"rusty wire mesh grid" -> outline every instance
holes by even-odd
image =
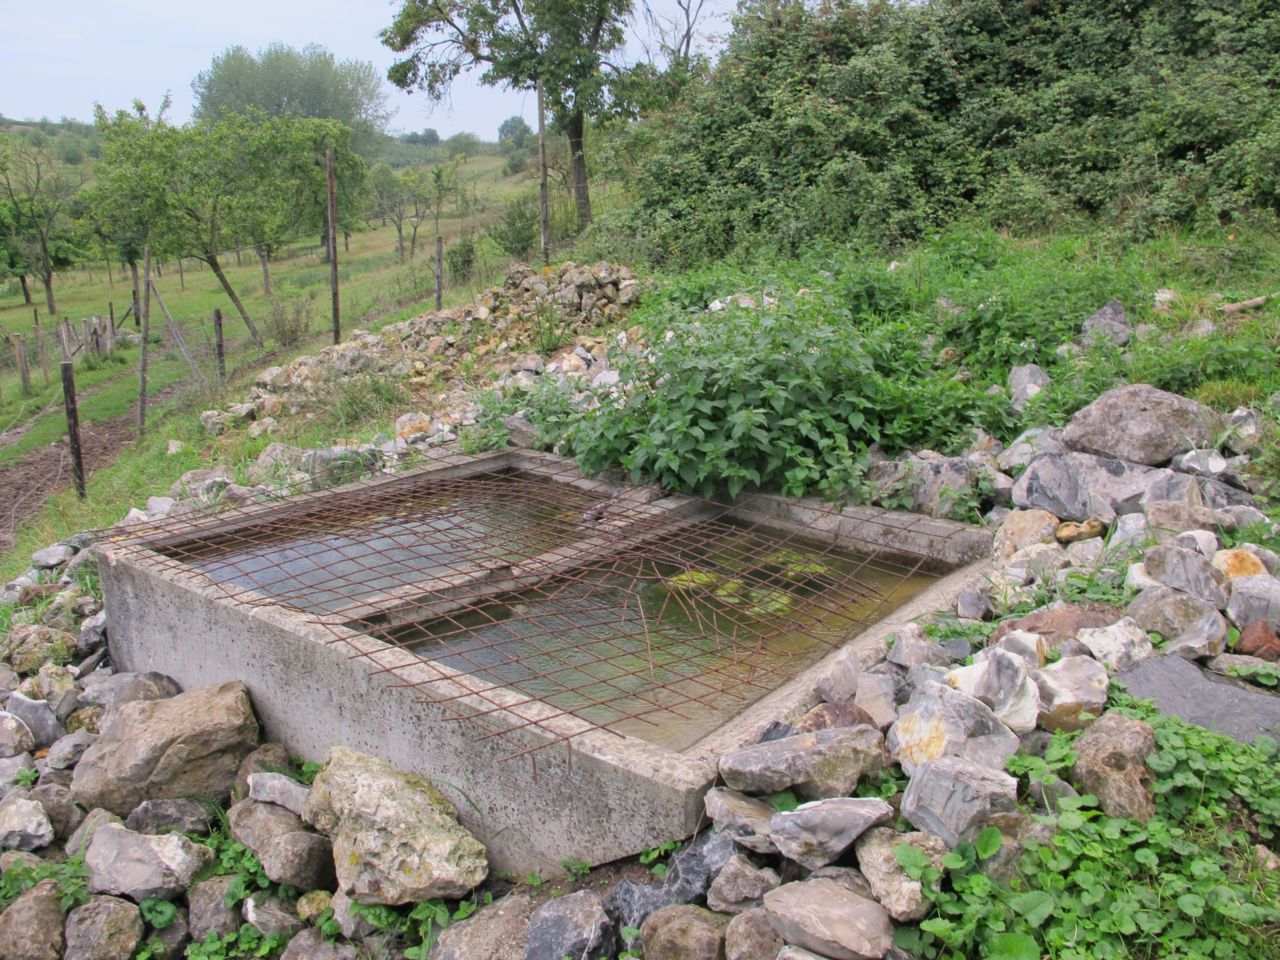
[[[285,606],[327,632],[353,658],[367,658],[370,671],[440,707],[446,719],[474,723],[476,737],[508,737],[514,754],[569,740],[589,730],[640,737],[678,751],[686,748],[923,589],[933,576],[921,559],[904,560],[877,548],[877,523],[888,533],[937,522],[884,511],[861,511],[858,543],[843,534],[838,506],[807,502],[801,512],[779,517],[777,498],[746,496],[732,502],[666,495],[655,489],[582,478],[574,464],[552,458],[468,458],[436,455],[430,469],[216,513],[190,513],[111,536],[110,540],[146,550],[155,562],[181,569],[237,604]],[[387,663],[382,645],[354,642],[371,637],[410,655]]]

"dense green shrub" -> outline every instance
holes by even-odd
[[[1100,213],[1141,232],[1163,224],[1218,222],[1247,207],[1280,211],[1280,128],[1275,63],[1280,61],[1280,5],[1274,0],[932,0],[922,3],[868,3],[834,0],[820,5],[743,5],[725,53],[713,71],[689,85],[671,115],[650,122],[638,137],[642,151],[635,206],[614,229],[645,234],[647,252],[657,260],[684,263],[763,243],[787,253],[807,247],[815,237],[844,237],[853,232],[879,241],[918,236],[959,216],[984,215],[996,224],[1038,228]]]

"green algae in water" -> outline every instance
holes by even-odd
[[[772,690],[911,597],[932,580],[927,574],[904,578],[901,571],[873,564],[857,554],[825,551],[820,558],[798,557],[825,567],[820,576],[779,577],[776,563],[750,565],[741,544],[732,541],[688,570],[674,564],[634,559],[572,579],[558,578],[533,590],[504,597],[446,620],[399,627],[390,636],[427,659],[513,689],[600,726],[676,750],[686,750]]]

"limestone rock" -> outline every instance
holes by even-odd
[[[68,916],[65,929],[66,945],[64,960],[130,960],[142,939],[144,926],[138,906],[125,900],[108,896],[94,896],[86,903],[73,909]]]
[[[1159,634],[1172,642],[1180,654],[1192,657],[1217,655],[1224,649],[1228,625],[1211,602],[1166,587],[1145,589],[1129,603],[1128,614],[1142,630]]]
[[[1086,646],[1097,660],[1113,671],[1126,669],[1142,659],[1154,653],[1154,648],[1144,630],[1129,616],[1107,627],[1080,630],[1076,638]]]
[[[57,881],[51,879],[41,881],[21,895],[0,914],[0,960],[61,960],[65,943],[63,914],[60,905],[60,894]]]
[[[186,693],[164,700],[128,702],[109,711],[97,740],[88,748],[76,768],[71,790],[85,808],[102,807],[124,817],[144,799],[164,799],[203,795],[223,798],[229,793],[240,761],[256,744],[259,729],[244,685],[236,681]]]
[[[669,892],[677,903],[685,903],[702,899],[717,875],[737,852],[733,837],[711,830],[704,830],[694,837],[671,857],[663,889]]]
[[[902,813],[916,828],[939,837],[950,847],[964,841],[972,841],[993,817],[1017,812],[1017,781],[1004,772],[966,760],[953,757],[945,757],[924,764],[913,774],[902,799]]]
[[[1032,428],[1023,432],[1004,450],[996,456],[996,462],[1000,469],[1008,473],[1017,473],[1039,454],[1046,453],[1066,453],[1061,441],[1061,431],[1056,429]]]
[[[1172,545],[1162,545],[1146,550],[1143,561],[1148,575],[1164,585],[1196,597],[1209,603],[1219,610],[1226,608],[1228,587],[1225,575],[1208,561],[1204,555]]]
[[[793,733],[808,733],[828,729],[863,726],[876,726],[874,718],[864,710],[853,703],[848,701],[839,703],[821,703],[810,710],[792,724]]]
[[[854,704],[868,715],[879,730],[886,730],[897,718],[897,709],[895,703],[895,684],[893,678],[884,674],[863,673],[859,679],[858,690]]]
[[[488,960],[523,960],[525,953],[524,949],[534,904],[530,897],[516,891],[507,896],[483,907],[466,920],[452,924],[441,933],[430,954],[431,960],[472,960],[479,957]]]
[[[396,770],[383,761],[337,745],[329,750],[324,769],[315,777],[304,811],[304,818],[332,840],[339,888],[360,902],[394,904],[414,902],[441,897],[461,897],[485,879],[487,870],[484,846],[457,822],[454,806],[426,779]]]
[[[67,786],[51,781],[45,776],[40,784],[29,791],[30,798],[40,803],[55,832],[55,839],[64,840],[70,837],[82,822],[85,816],[84,811],[76,805]]]
[[[889,731],[886,741],[891,756],[911,776],[918,765],[945,756],[961,756],[1002,770],[1005,758],[1018,750],[1018,739],[984,703],[937,682],[928,681],[917,688]]]
[[[1062,454],[1044,454],[1034,458],[1014,484],[1013,501],[1017,507],[1043,509],[1064,520],[1083,521],[1095,519],[1110,525],[1118,516],[1137,511],[1149,489],[1164,471],[1117,459],[1080,452]]]
[[[948,852],[948,847],[940,838],[927,833],[915,832],[900,834],[890,827],[876,827],[859,838],[856,847],[858,865],[870,887],[874,899],[882,905],[896,921],[904,922],[921,919],[932,906],[919,881],[912,879],[898,861],[893,849],[900,844],[908,844],[921,850],[936,870],[942,870],[942,859]]]
[[[826,703],[839,704],[852,701],[856,696],[861,668],[861,664],[853,647],[844,647],[833,657],[816,684],[816,692]]]
[[[0,802],[0,850],[15,850],[33,851],[41,849],[54,840],[56,832],[43,806],[20,790],[9,791]]]
[[[892,946],[893,927],[888,912],[874,901],[856,895],[832,880],[823,878],[784,885],[765,895],[764,906],[774,927],[786,942],[836,960],[864,960],[884,957]]]
[[[186,891],[194,877],[212,860],[213,852],[207,847],[192,842],[177,834],[154,836],[135,833],[118,824],[106,823],[94,832],[85,855],[85,864],[89,872],[88,886],[91,892],[124,896],[137,902],[150,898],[173,899]]]
[[[295,814],[277,805],[246,799],[230,808],[227,817],[233,837],[254,852],[261,862],[264,872],[272,881],[303,890],[332,887],[334,881],[334,861],[332,845],[328,839],[305,830],[302,820]]]
[[[946,664],[952,661],[951,655],[944,647],[928,638],[922,626],[917,623],[911,623],[897,630],[893,636],[893,641],[886,658],[889,663],[909,669],[917,666]]]
[[[758,907],[741,912],[731,920],[726,928],[724,960],[775,960],[785,944],[771,924],[765,911]]]
[[[103,676],[95,673],[86,678],[80,700],[82,706],[100,706],[105,711],[128,702],[161,700],[177,696],[182,690],[172,678],[156,672],[141,673],[122,672]]]
[[[291,938],[279,960],[358,960],[360,955],[354,946],[350,944],[333,942],[325,939],[317,929],[303,929]]]
[[[1233,580],[1239,577],[1266,575],[1270,572],[1257,554],[1245,548],[1235,548],[1233,549],[1219,550],[1212,556],[1212,564],[1229,580]]]
[[[48,747],[65,735],[66,731],[46,700],[31,698],[16,690],[9,694],[6,705],[9,713],[22,721],[32,735],[37,749]]]
[[[1132,328],[1120,301],[1112,300],[1086,319],[1082,326],[1082,338],[1085,344],[1089,345],[1101,343],[1122,346],[1127,344],[1132,334]]]
[[[1089,656],[1068,656],[1043,668],[1035,675],[1041,698],[1042,708],[1038,723],[1043,729],[1051,731],[1068,731],[1081,729],[1089,725],[1104,710],[1110,682],[1106,668]]]
[[[996,534],[993,546],[993,554],[996,560],[1005,563],[1018,551],[1032,545],[1052,543],[1060,522],[1058,517],[1041,509],[1013,510],[1005,519]]]
[[[1051,382],[1049,375],[1035,363],[1011,367],[1009,378],[1009,384],[1011,403],[1015,410],[1022,410],[1032,398],[1042,392]]]
[[[637,883],[624,879],[609,893],[604,902],[605,911],[615,923],[615,928],[620,932],[627,928],[639,929],[647,918],[659,910],[676,903],[675,894],[662,885]]]
[[[250,924],[266,936],[279,935],[287,940],[303,926],[291,902],[271,895],[264,890],[253,894],[241,903],[241,915],[245,923]]]
[[[1254,621],[1243,626],[1240,630],[1239,637],[1235,647],[1238,653],[1273,662],[1280,660],[1280,634],[1263,621]]]
[[[582,890],[567,896],[550,900],[534,911],[530,919],[524,960],[562,960],[566,957],[592,958],[613,955],[617,950],[617,939],[612,922],[605,912],[599,897],[591,890]]]
[[[893,819],[893,809],[884,801],[877,798],[836,797],[803,804],[793,810],[774,814],[769,827],[769,836],[781,854],[811,870],[817,869],[833,862],[869,828]]]
[[[1136,819],[1144,823],[1155,814],[1152,790],[1153,775],[1145,759],[1156,750],[1156,743],[1152,727],[1147,723],[1113,712],[1107,712],[1076,741],[1074,748],[1077,757],[1072,776],[1074,784],[1084,792],[1096,795],[1102,810],[1110,817]]]
[[[167,833],[200,834],[208,833],[215,815],[204,804],[191,799],[144,800],[131,812],[124,822],[126,828],[135,832],[153,835]]]
[[[1232,622],[1239,626],[1259,621],[1267,623],[1272,629],[1280,631],[1280,580],[1270,576],[1244,576],[1231,581],[1232,590],[1227,612]]]
[[[1153,465],[1167,462],[1175,455],[1186,450],[1213,446],[1223,427],[1222,418],[1204,404],[1143,384],[1131,384],[1109,390],[1074,415],[1064,430],[1064,441],[1071,449]]]
[[[695,906],[672,905],[657,911],[646,920],[641,928],[641,937],[645,960],[719,960],[723,957],[725,933],[729,918]]]
[[[60,664],[68,662],[76,648],[76,639],[67,633],[44,625],[18,623],[11,626],[6,636],[0,639],[0,660],[7,661],[18,674],[34,674],[47,661]]]
[[[275,742],[266,742],[257,747],[245,757],[237,771],[233,795],[237,799],[242,799],[249,795],[248,778],[256,773],[293,770],[293,759],[283,745]]]
[[[1026,732],[1035,728],[1040,710],[1040,695],[1034,680],[1029,674],[1027,660],[1013,653],[996,648],[989,650],[988,655],[970,665],[954,669],[945,676],[945,683],[960,692],[976,699],[988,706],[999,720],[1016,733]]]
[[[848,795],[864,775],[882,768],[884,737],[872,727],[854,727],[818,731],[751,746],[723,755],[720,759],[719,770],[727,784],[734,789],[754,793],[771,793],[793,787],[800,796],[810,799]]]
[[[738,914],[750,909],[759,907],[764,894],[780,885],[781,880],[773,869],[757,867],[744,855],[736,854],[724,865],[707,891],[707,904],[710,909],[723,914]]]
[[[96,831],[102,826],[109,823],[121,824],[123,820],[108,811],[100,809],[95,809],[88,812],[83,820],[77,827],[68,839],[66,845],[66,853],[70,856],[81,855],[85,853]]]
[[[35,750],[35,740],[29,728],[21,719],[5,711],[0,711],[0,759],[6,759]]]
[[[189,914],[189,927],[192,938],[197,942],[203,941],[210,933],[220,937],[235,933],[240,927],[242,921],[239,910],[226,906],[226,895],[235,880],[234,876],[215,876],[195,884],[188,892]]]
[[[704,805],[707,815],[715,825],[717,831],[728,835],[742,847],[764,854],[770,854],[778,852],[769,835],[770,821],[775,812],[767,802],[749,797],[737,791],[721,787],[712,787],[704,797]]]
[[[281,773],[269,772],[256,772],[248,776],[248,795],[252,799],[280,806],[300,816],[302,814],[309,791],[307,786]]]

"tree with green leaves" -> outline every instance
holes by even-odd
[[[197,75],[191,86],[196,97],[194,116],[197,121],[213,121],[226,114],[242,113],[256,109],[276,118],[286,116],[335,120],[350,128],[352,149],[366,158],[377,152],[391,114],[378,72],[371,62],[356,60],[337,60],[331,52],[315,44],[298,49],[276,42],[255,54],[242,46],[233,46],[216,56],[208,69]]]
[[[529,143],[533,137],[533,132],[529,125],[521,116],[516,115],[508,118],[500,124],[497,131],[499,144],[508,144],[515,150],[523,150]]]
[[[70,265],[74,260],[77,248],[73,221],[70,215],[74,198],[84,184],[85,175],[82,167],[67,168],[45,148],[24,140],[4,138],[0,140],[0,200],[6,207],[4,219],[8,235],[6,256],[16,261],[19,275],[33,274],[39,278],[44,288],[48,313],[55,316],[57,312],[53,283],[56,271]]]
[[[433,101],[445,99],[454,80],[464,72],[478,67],[483,83],[531,91],[542,81],[554,121],[569,140],[573,186],[579,221],[583,226],[592,219],[584,143],[586,119],[602,111],[608,102],[608,55],[622,46],[624,21],[632,9],[632,0],[405,0],[395,20],[380,36],[388,47],[405,56],[388,70],[389,79],[403,89],[422,88]]]

